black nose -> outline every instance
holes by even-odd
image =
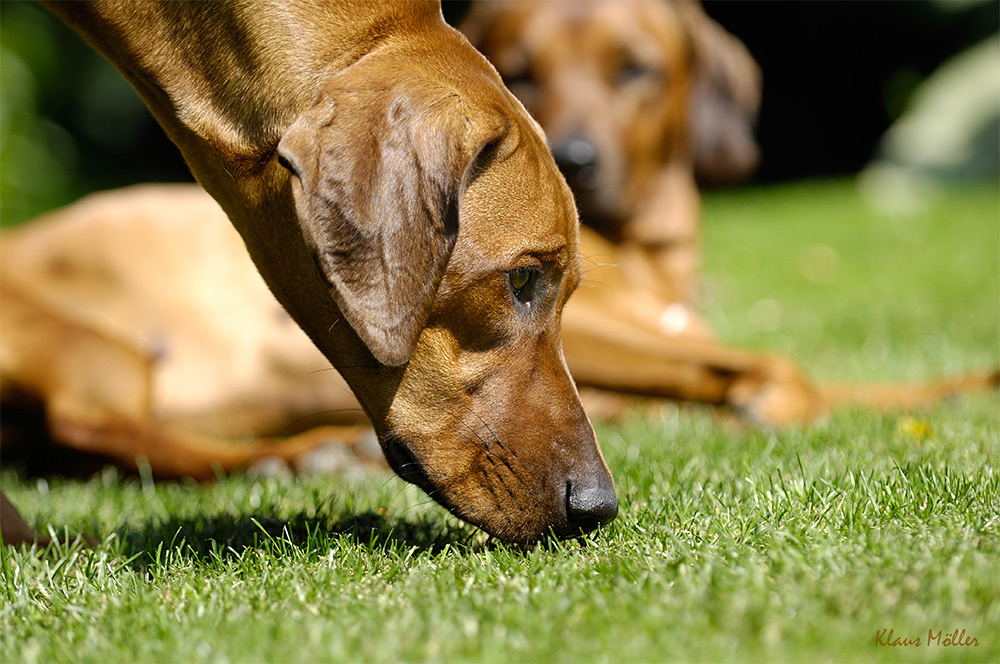
[[[567,517],[570,530],[574,532],[586,533],[612,521],[618,513],[618,503],[613,486],[610,482],[600,481],[592,485],[574,486],[573,482],[567,485]]]
[[[572,187],[579,187],[585,189],[594,189],[598,184],[598,154],[591,142],[579,135],[575,135],[551,145],[551,150],[557,164]]]

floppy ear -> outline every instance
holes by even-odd
[[[761,93],[761,73],[759,67],[744,44],[705,14],[701,6],[695,3],[679,3],[685,13],[693,43],[695,59],[695,83],[692,90],[691,111],[694,155],[696,173],[700,181],[717,184],[733,183],[747,177],[759,166],[760,152],[754,134]]]
[[[451,91],[418,89],[415,84],[400,83],[376,88],[362,83],[361,88],[342,84],[328,86],[317,103],[294,122],[278,144],[279,157],[292,173],[292,190],[303,235],[344,317],[380,363],[395,366],[407,363],[428,317],[458,233],[458,202],[463,181],[483,146],[493,138],[496,132],[478,130],[460,111],[461,101]]]

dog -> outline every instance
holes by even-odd
[[[585,228],[581,235],[581,252],[605,267],[587,276],[611,287],[580,290],[567,308],[563,317],[564,345],[572,375],[581,386],[722,405],[761,425],[777,426],[808,421],[847,403],[879,408],[917,406],[959,391],[997,385],[996,371],[917,385],[817,385],[789,358],[729,347],[715,340],[710,325],[698,315],[697,272],[700,261],[700,199],[696,182],[718,184],[738,181],[754,171],[761,155],[752,134],[761,96],[761,71],[745,46],[706,15],[699,2],[670,0],[553,2],[475,0],[459,27],[496,66],[509,87],[543,126],[557,160],[573,190]]]
[[[143,456],[158,475],[211,478],[219,467],[228,470],[275,456],[296,467],[316,445],[350,445],[363,457],[363,415],[371,409],[347,391],[369,378],[376,385],[394,370],[361,354],[355,366],[348,357],[337,366],[351,381],[323,369],[327,361],[270,296],[219,205],[196,187],[159,185],[95,195],[19,230],[6,232],[0,245],[0,287],[7,315],[0,323],[0,391],[6,413],[35,409],[44,402],[49,420],[41,423],[59,444],[108,457],[130,466]],[[695,400],[727,406],[747,418],[770,426],[807,421],[842,403],[914,407],[963,391],[995,384],[995,373],[918,385],[857,387],[816,386],[788,359],[729,348],[697,335],[679,334],[663,324],[664,301],[626,268],[633,253],[591,229],[581,228],[577,240],[589,258],[588,287],[579,289],[563,310],[562,331],[565,358],[578,384],[601,390],[602,404],[612,392]],[[430,417],[435,430],[458,429],[458,440],[490,448],[511,445],[511,456],[493,456],[503,476],[539,482],[551,471],[544,451],[531,457],[539,469],[511,463],[513,454],[523,454],[524,437],[507,433],[519,423],[496,394],[497,374],[509,371],[533,377],[540,357],[546,383],[551,347],[507,340],[505,345],[483,344],[484,324],[492,329],[509,301],[473,284],[445,292],[449,299],[434,310],[421,337],[454,353],[454,343],[441,343],[442,328],[478,361],[445,361],[434,367],[435,352],[422,356],[425,391],[416,417]],[[539,273],[505,270],[507,294],[530,312],[537,302]],[[383,449],[397,472],[426,488],[424,473],[395,451],[394,430],[375,423]],[[474,240],[460,267],[475,274],[477,264],[494,262],[497,245]],[[573,533],[610,516],[612,501],[599,491],[587,498],[596,513],[586,523],[562,526],[558,533]],[[538,391],[525,377],[526,392],[559,423],[567,400]],[[467,482],[470,469],[446,456],[436,459],[435,476],[457,483]],[[449,392],[460,380],[470,397],[500,412],[456,409]],[[529,185],[514,188],[515,210],[524,210],[535,190]],[[546,440],[558,472],[576,451],[554,447]],[[504,211],[481,189],[473,209]],[[508,235],[516,227],[503,225],[500,248],[524,239]],[[552,335],[552,316],[537,322],[539,334]],[[479,363],[476,352],[504,359],[501,363]],[[471,224],[460,214],[458,245]],[[278,142],[278,158],[296,168]],[[529,406],[528,434],[538,430]],[[4,503],[4,530],[13,521]],[[487,490],[499,488],[484,472]],[[252,435],[253,443],[236,443],[234,439]],[[495,436],[497,420],[504,424],[502,437]],[[457,365],[462,370],[457,378],[447,372]],[[84,413],[87,427],[74,426]],[[16,516],[24,534],[32,531]]]
[[[613,481],[561,352],[559,312],[581,279],[577,215],[571,193],[548,151],[541,129],[503,85],[497,73],[460,33],[445,24],[438,2],[372,3],[362,1],[232,4],[98,2],[43,3],[113,63],[133,85],[182,154],[198,181],[220,204],[239,233],[258,271],[278,301],[345,379],[375,429],[387,461],[402,478],[417,485],[454,514],[502,540],[520,542],[577,535],[609,522],[619,511]],[[124,431],[143,425],[127,414],[105,412],[98,406],[68,413],[60,426],[85,440],[117,420]],[[58,393],[64,386],[53,381],[43,387]]]
[[[0,390],[4,455],[27,456],[43,441],[137,470],[140,458],[157,477],[210,480],[223,471],[280,463],[306,473],[327,455],[357,463],[378,463],[368,448],[368,420],[346,382],[277,303],[264,284],[224,212],[199,186],[161,183],[96,194],[0,235]],[[622,405],[621,393],[663,397],[699,385],[687,398],[729,406],[744,416],[771,425],[805,421],[840,403],[914,407],[989,383],[989,375],[921,385],[854,388],[813,385],[790,361],[713,345],[701,339],[667,337],[649,315],[648,291],[634,289],[614,264],[620,257],[593,230],[582,228],[580,244],[597,248],[608,263],[589,270],[587,282],[565,306],[562,324],[566,358],[580,384],[602,386],[601,399],[587,403],[587,411],[605,415]],[[6,500],[2,520],[6,541],[31,541],[35,535]],[[85,429],[72,424],[85,418],[94,423]]]
[[[475,1],[459,27],[495,65],[507,84],[546,131],[552,150],[578,201],[582,223],[595,231],[582,242],[583,255],[618,265],[617,274],[602,273],[600,278],[613,280],[615,293],[628,292],[628,298],[608,298],[608,291],[579,294],[563,325],[571,371],[580,384],[730,406],[754,421],[770,426],[806,421],[824,413],[828,405],[820,390],[789,360],[726,347],[713,340],[711,326],[698,314],[697,275],[700,259],[700,197],[696,181],[731,182],[749,176],[760,159],[752,131],[760,101],[761,73],[745,46],[708,17],[697,2],[617,2],[610,0],[579,2],[496,2]],[[599,359],[614,346],[621,348],[614,363]]]
[[[301,457],[325,442],[352,448],[354,458],[370,459],[363,448],[365,413],[338,372],[325,370],[326,360],[268,292],[221,208],[201,189],[191,185],[141,185],[118,191],[99,193],[0,235],[0,392],[3,404],[5,453],[27,448],[46,436],[59,445],[114,460],[133,469],[140,458],[160,477],[212,479],[218,470],[229,471],[275,457],[296,468],[306,463]],[[732,350],[714,367],[685,367],[690,351],[665,342],[650,317],[644,291],[633,291],[614,266],[614,247],[608,245],[603,256],[613,263],[592,268],[587,280],[596,285],[581,289],[564,310],[567,355],[584,385],[648,395],[670,393],[677,378],[696,370],[764,378],[768,369]],[[820,404],[811,402],[800,412],[771,413],[762,408],[756,417],[773,424],[809,419]],[[717,379],[718,392],[691,396],[724,405],[730,384]],[[643,367],[657,367],[641,380],[627,358],[635,356]],[[98,425],[82,430],[75,422],[87,417],[104,418]],[[593,247],[600,239],[584,228],[581,241]]]
[[[665,331],[692,336],[707,336],[711,330],[697,315],[696,273],[700,260],[700,198],[696,181],[718,184],[744,179],[756,168],[760,155],[752,132],[760,102],[761,76],[759,68],[743,44],[710,19],[696,2],[639,1],[535,2],[478,0],[458,26],[496,66],[506,82],[546,131],[553,153],[574,191],[583,222],[615,244],[626,259],[621,268],[634,275],[633,282],[650,290],[670,307],[664,318]]]

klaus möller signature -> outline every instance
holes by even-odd
[[[979,640],[968,634],[965,629],[956,629],[950,633],[939,630],[929,629],[925,640],[921,636],[911,637],[897,636],[892,629],[887,628],[876,631],[875,646],[885,647],[979,647]]]

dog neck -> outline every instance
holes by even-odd
[[[46,7],[66,22],[117,67],[138,92],[181,153],[198,181],[221,205],[241,235],[257,267],[275,296],[346,378],[374,419],[388,406],[399,369],[381,366],[365,348],[330,298],[329,291],[304,243],[289,191],[289,173],[278,161],[276,145],[297,117],[314,104],[325,81],[366,56],[387,47],[424,40],[448,31],[438,1],[378,2],[351,0],[330,3],[319,0],[260,0],[252,3],[138,2],[131,0],[98,0],[82,2],[43,1]],[[394,376],[378,381],[365,380],[376,372]]]
[[[271,154],[285,128],[313,101],[322,81],[378,48],[384,42],[416,34],[430,22],[443,22],[438,2],[372,2],[364,0],[330,3],[317,0],[263,0],[251,3],[227,3],[224,8],[207,2],[135,2],[131,0],[101,0],[81,2],[42,1],[44,5],[79,32],[130,81],[174,142],[180,147],[197,178],[218,164],[203,163],[221,155],[229,172],[238,177],[246,169],[258,168],[262,159]]]

